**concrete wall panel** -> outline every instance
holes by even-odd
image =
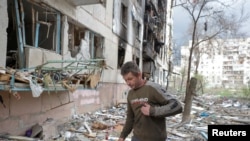
[[[62,60],[62,56],[52,51],[47,50],[42,48],[28,47],[30,48],[25,48],[26,54],[26,64],[27,68],[30,68],[35,67],[42,64],[46,63],[47,61],[54,60]],[[45,66],[48,67],[52,67],[61,68],[62,64],[63,63],[51,63]],[[37,59],[34,59],[35,58]]]
[[[26,114],[39,113],[41,110],[41,97],[35,98],[34,98],[30,92],[17,92],[20,94],[21,98],[19,100],[17,99],[11,94],[10,105],[10,110],[11,108],[10,115],[13,116],[20,116]]]
[[[106,11],[105,13],[106,10],[104,6],[100,5],[93,5],[93,10],[94,10],[93,14],[95,14],[93,16],[98,19],[101,23],[105,24],[106,16]],[[109,16],[108,14],[107,16]]]
[[[57,93],[51,92],[49,95],[47,92],[43,92],[41,96],[37,98],[32,97],[31,92],[18,92],[21,96],[20,100],[15,99],[13,95],[11,95],[7,92],[3,92],[4,96],[3,98],[7,107],[6,109],[0,108],[1,110],[5,110],[5,112],[1,111],[0,126],[0,132],[7,132],[16,135],[22,135],[32,126],[37,123],[43,126],[44,133],[47,137],[50,135],[55,135],[57,131],[56,128],[58,125],[70,118],[75,114],[81,114],[107,108],[118,103],[122,101],[126,101],[126,93],[128,90],[127,84],[116,85],[118,84],[105,83],[101,83],[96,90],[78,90],[73,93],[70,93],[66,91]],[[6,102],[10,100],[10,103]],[[8,113],[10,110],[11,114]]]
[[[19,127],[19,118],[12,118],[14,117],[3,120],[0,121],[0,128],[1,126],[0,131],[2,133],[8,133],[17,134]]]
[[[6,105],[5,109],[4,107],[0,102],[0,120],[1,120],[5,119],[9,117],[9,113],[10,111],[9,110],[10,106],[9,108],[10,104],[10,96],[8,92],[1,92],[1,94],[5,107]]]
[[[1,18],[0,23],[0,48],[1,52],[0,53],[0,67],[5,67],[6,54],[7,50],[7,34],[6,30],[8,26],[8,22],[7,5],[7,0],[1,0],[0,5],[0,20]]]
[[[113,15],[113,0],[109,0],[107,1],[106,2],[106,15],[109,15],[107,16],[106,17],[106,22],[105,22],[107,27],[111,29],[112,29]]]

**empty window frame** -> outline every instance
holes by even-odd
[[[119,41],[118,50],[118,58],[117,67],[118,69],[122,67],[122,66],[124,62],[126,49],[125,51],[125,43],[121,41]]]
[[[136,39],[140,40],[140,30],[141,26],[139,22],[138,21],[134,21],[134,31]]]
[[[13,64],[8,64],[9,62],[8,58],[16,52],[15,68],[25,68],[25,60],[24,47],[37,47],[47,49],[53,51],[60,54],[61,52],[61,45],[60,47],[61,39],[61,13],[52,8],[45,4],[39,4],[25,0],[20,1],[16,0],[11,1],[7,1],[8,6],[8,10],[9,24],[7,30],[8,37],[7,46],[7,55],[6,66],[13,66]]]
[[[104,37],[89,30],[85,28],[69,23],[69,28],[68,32],[69,36],[69,43],[68,47],[71,54],[71,57],[76,57],[79,53],[85,56],[82,56],[82,58],[89,59],[102,59],[104,58],[103,54],[104,48],[103,43],[104,45]]]
[[[122,25],[126,28],[127,28],[128,16],[128,8],[125,4],[121,3],[121,17],[120,15]]]

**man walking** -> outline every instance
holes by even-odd
[[[182,112],[182,108],[181,104],[178,100],[173,98],[172,96],[168,94],[166,90],[158,84],[142,79],[142,73],[139,68],[134,62],[131,61],[124,64],[121,69],[121,74],[123,78],[127,84],[131,89],[128,94],[127,101],[127,117],[125,125],[118,141],[125,141],[125,139],[130,133],[133,129],[133,134],[132,141],[166,141],[167,138],[165,117],[174,115],[178,114]]]

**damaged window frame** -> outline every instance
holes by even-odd
[[[122,1],[121,3],[121,8],[120,19],[121,17],[120,21],[123,26],[123,27],[127,28],[128,18],[128,6],[126,6]]]
[[[140,43],[140,33],[141,25],[139,21],[134,20],[133,23],[134,21],[134,29],[135,33],[135,37]]]
[[[125,54],[126,50],[125,45],[126,45],[124,41],[120,40],[118,46],[118,56],[117,65],[117,69],[120,69],[122,66],[124,62],[125,58]]]
[[[10,50],[9,47],[12,45],[10,40],[7,46],[11,59],[15,57],[16,63],[10,68],[21,69],[25,69],[27,66],[27,57],[25,53],[26,48],[40,48],[49,50],[54,52],[62,56],[61,38],[62,24],[61,19],[63,15],[59,12],[54,9],[43,3],[36,3],[31,1],[25,0],[17,1],[19,0],[13,0],[13,6],[10,10],[15,13],[11,14],[14,15],[12,21],[7,30],[8,33],[12,31],[13,35],[15,29],[10,29],[11,27],[16,28],[17,39],[16,47],[17,51],[13,51],[13,46]],[[73,25],[77,28],[83,29],[83,31],[89,31],[89,52],[91,57],[89,59],[103,58],[104,44],[104,37],[79,25],[78,24]],[[74,49],[74,44],[73,46],[70,41],[68,47],[72,54],[72,49]],[[42,17],[39,13],[45,13],[46,15]],[[31,7],[27,8],[27,6],[29,3]],[[47,18],[51,20],[46,22],[45,22]],[[73,22],[67,22],[70,24],[75,24]],[[49,43],[48,43],[44,40],[49,40]],[[36,12],[38,8],[40,12]],[[69,39],[73,37],[69,35]],[[48,44],[50,44],[51,49],[48,46]],[[74,58],[75,55],[70,54]],[[86,33],[82,32],[83,36]],[[8,65],[6,62],[6,66],[9,67]],[[41,31],[47,31],[45,32],[39,32]],[[32,26],[29,27],[30,23]],[[26,6],[26,10],[24,9]],[[25,12],[30,11],[32,12]],[[81,38],[81,36],[78,37]],[[79,46],[79,44],[76,45]],[[8,62],[8,60],[5,61]]]
[[[77,89],[85,89],[87,88],[96,89],[101,77],[102,71],[104,69],[108,69],[103,55],[104,47],[104,37],[86,28],[81,24],[74,25],[74,27],[84,29],[80,34],[85,33],[79,37],[80,42],[84,36],[84,38],[88,39],[85,47],[89,51],[83,50],[79,50],[78,54],[86,53],[90,58],[84,58],[80,54],[80,57],[76,59],[68,56],[70,47],[70,43],[62,43],[61,40],[66,37],[66,40],[73,37],[68,34],[63,32],[65,31],[70,32],[64,26],[70,23],[69,18],[53,8],[42,2],[38,3],[28,0],[15,0],[11,1],[8,1],[8,5],[9,23],[7,31],[8,35],[7,49],[16,58],[14,67],[9,67],[6,60],[6,72],[10,75],[9,80],[4,86],[0,85],[0,90],[8,90],[13,93],[20,91],[33,91],[31,85],[34,81],[35,86],[44,87],[40,90],[51,91],[63,91],[68,90],[73,92]],[[25,84],[20,86],[15,84],[20,82]],[[13,52],[12,49],[18,50]],[[33,51],[35,51],[35,56]]]
[[[88,47],[84,49],[86,50],[85,51],[89,53],[87,59],[104,59],[104,54],[103,56],[104,50],[104,37],[99,34],[92,31],[88,29],[78,25],[72,22],[68,22],[69,26],[68,34],[69,36],[68,43],[69,41],[68,48],[69,50],[72,58],[76,58],[77,54],[82,50],[80,46],[81,46],[83,40],[84,40],[88,43]]]
[[[15,50],[13,48],[13,44],[9,39],[8,41],[7,50],[10,52],[16,52],[16,62],[15,67],[19,69],[24,69],[26,66],[26,57],[25,52],[26,48],[30,48],[34,47],[37,48],[41,48],[56,52],[57,54],[61,54],[61,13],[54,9],[43,3],[36,3],[31,1],[25,0],[17,1],[19,0],[15,0],[11,1],[8,1],[12,7],[8,7],[9,12],[9,26],[7,30],[7,34],[14,34],[16,29],[16,35],[17,41]],[[9,67],[7,63],[8,62],[6,59],[6,66]],[[46,32],[40,32],[44,30]],[[8,39],[9,37],[11,35],[8,35]]]

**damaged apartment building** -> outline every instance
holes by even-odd
[[[54,119],[52,123],[43,125],[45,135],[48,136],[56,132],[56,126],[70,117],[75,114],[87,112],[112,106],[121,101],[126,100],[126,94],[129,89],[120,75],[120,69],[124,62],[134,60],[143,71],[144,78],[161,84],[166,85],[166,79],[167,71],[171,63],[171,38],[172,34],[171,7],[172,1],[168,0],[2,0],[0,3],[0,15],[1,19],[0,24],[0,46],[1,50],[0,55],[0,101],[0,133],[8,133],[16,135],[22,135],[28,129],[37,123],[41,124],[48,119]]]

